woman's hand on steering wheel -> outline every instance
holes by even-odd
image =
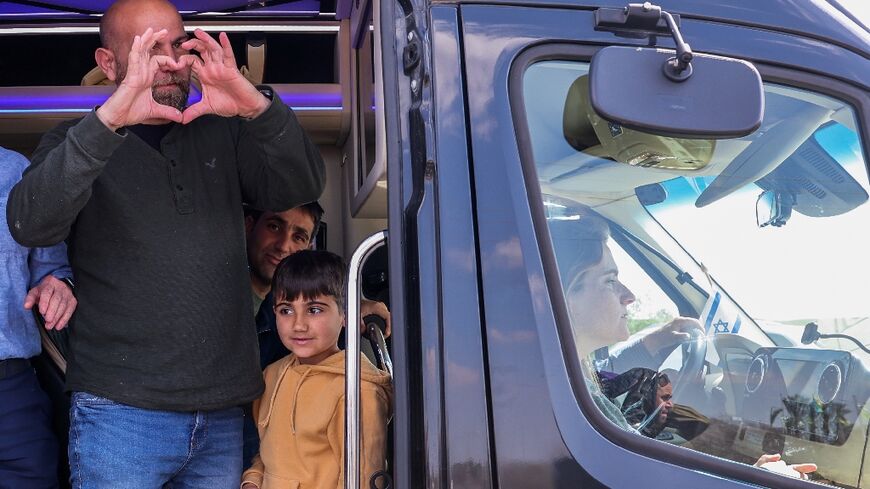
[[[643,338],[642,342],[651,355],[655,355],[663,349],[668,348],[672,349],[678,345],[690,340],[692,335],[692,331],[696,330],[703,334],[703,328],[697,319],[689,317],[678,317],[667,323],[658,327]]]

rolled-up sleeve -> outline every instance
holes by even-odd
[[[28,257],[30,274],[29,289],[38,284],[44,277],[50,274],[59,279],[72,278],[72,270],[68,263],[66,243],[62,242],[58,244],[50,247],[36,248],[31,249]]]

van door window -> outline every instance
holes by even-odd
[[[814,91],[769,83],[765,84],[766,111],[760,129],[744,138],[719,140],[669,138],[635,131],[602,119],[589,108],[588,62],[548,60],[531,64],[524,73],[522,91],[529,141],[573,344],[567,351],[580,357],[585,382],[597,406],[616,428],[665,443],[794,476],[845,487],[859,487],[870,416],[870,358],[868,354],[870,306],[865,296],[870,267],[862,232],[870,221],[867,166],[854,109],[844,101]]]

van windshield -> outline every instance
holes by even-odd
[[[588,389],[605,416],[622,428],[675,445],[751,465],[764,453],[781,453],[786,463],[815,462],[819,467],[812,479],[850,488],[859,485],[870,408],[870,357],[852,341],[844,338],[801,341],[805,331],[851,336],[864,345],[870,344],[870,303],[864,298],[870,267],[864,230],[870,219],[870,184],[854,109],[846,101],[810,89],[765,83],[765,114],[760,129],[745,137],[721,140],[684,139],[645,134],[599,118],[589,103],[587,62],[547,60],[532,64],[524,73],[522,93],[531,151],[570,331]]]

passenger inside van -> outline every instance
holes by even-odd
[[[564,289],[576,347],[582,363],[587,386],[595,403],[607,418],[622,429],[643,434],[643,427],[639,430],[629,422],[621,406],[614,402],[606,393],[608,379],[613,377],[595,367],[592,357],[594,352],[629,338],[627,306],[635,300],[635,296],[618,278],[619,271],[608,246],[609,226],[606,221],[586,207],[577,209],[578,219],[550,221],[549,226],[555,249],[557,264]],[[789,464],[784,472],[795,474],[803,479],[818,468],[812,463]],[[767,468],[766,464],[781,463],[781,454],[765,454],[760,457],[754,465]],[[656,420],[651,412],[643,415],[644,419]],[[643,346],[642,340],[631,348],[635,349]]]

